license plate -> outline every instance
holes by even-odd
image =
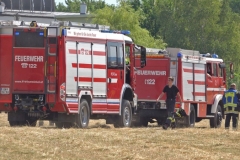
[[[1,94],[9,94],[10,93],[10,89],[8,88],[1,88]]]

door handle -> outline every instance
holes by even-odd
[[[56,78],[56,71],[57,73],[56,69],[57,71],[56,64],[56,60],[55,63],[54,75]]]
[[[111,78],[109,78],[109,83],[111,83]]]
[[[45,77],[47,74],[47,60],[45,63]]]
[[[120,77],[122,80],[122,70],[120,73]]]

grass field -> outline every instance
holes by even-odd
[[[1,122],[0,127],[0,159],[29,159],[33,160],[38,159],[91,159],[95,160],[110,159],[118,160],[119,159],[140,159],[152,160],[156,159],[183,160],[187,159],[192,160],[212,159],[217,160],[219,159],[240,160],[240,131],[226,131],[222,128],[218,129],[210,129],[208,121],[204,121],[197,123],[195,128],[168,130],[166,131],[155,125],[151,125],[147,128],[126,128],[116,129],[111,125],[106,125],[104,120],[95,121],[91,121],[89,129],[57,129],[54,127],[49,127],[47,120],[44,127],[16,127],[12,128],[8,126],[7,115],[1,112],[0,117]]]

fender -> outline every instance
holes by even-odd
[[[224,96],[220,94],[216,94],[218,95],[215,95],[214,103],[212,105],[211,109],[211,113],[216,113],[216,110],[219,102],[222,98]]]
[[[85,95],[90,95],[90,96],[92,100],[92,95],[91,91],[87,90],[81,90],[79,94],[79,103],[80,101],[82,96]]]
[[[134,94],[134,93],[131,86],[128,84],[125,84],[122,86],[121,93],[120,97],[121,96],[120,98],[120,102],[119,115],[121,115],[121,108],[123,97],[124,94],[126,89],[128,88],[131,89],[133,96]]]
[[[81,90],[79,94],[78,103],[78,114],[79,112],[80,105],[81,97],[85,95],[89,95],[91,98],[92,101],[92,95],[91,91],[87,90]],[[88,104],[90,108],[90,114],[93,114],[91,113],[92,111],[92,104]]]

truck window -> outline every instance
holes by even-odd
[[[121,46],[119,46],[118,59],[118,65],[119,67],[123,67],[124,61],[123,62],[124,58],[123,51],[123,47]]]
[[[212,70],[211,63],[207,63],[207,72],[211,77],[212,75]]]
[[[216,76],[217,78],[217,64],[215,63],[213,63],[213,76]]]
[[[110,50],[108,52],[108,65],[111,69],[111,67],[116,67],[117,65],[117,46],[110,46]]]
[[[219,75],[218,73],[219,77],[223,77],[223,69],[219,67]]]
[[[32,32],[30,31],[26,31],[20,30],[22,31],[16,30],[14,33],[15,47],[44,47],[44,35],[43,31],[39,30],[39,31]]]
[[[121,43],[115,43],[109,42],[108,45],[108,59],[107,57],[108,63],[108,68],[123,68],[124,62],[124,56],[123,47]]]

